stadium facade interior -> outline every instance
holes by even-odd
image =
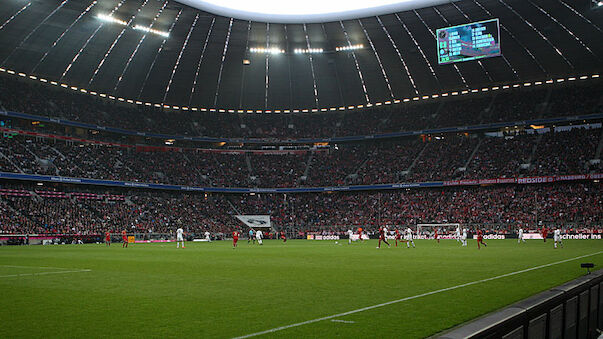
[[[0,191],[0,243],[21,243],[27,233],[69,241],[102,242],[106,230],[117,234],[124,229],[142,240],[172,239],[176,228],[184,228],[191,240],[209,231],[212,238],[230,239],[233,231],[246,230],[234,215],[270,215],[273,227],[268,233],[303,239],[318,235],[346,236],[348,229],[362,227],[372,236],[382,227],[403,228],[424,224],[459,223],[471,233],[481,228],[486,234],[514,236],[518,227],[535,232],[543,228],[560,229],[565,234],[603,234],[602,166],[603,136],[603,84],[600,78],[603,62],[603,7],[590,0],[508,0],[402,1],[395,7],[343,10],[341,16],[312,16],[305,20],[298,15],[262,18],[245,12],[206,12],[213,6],[202,1],[142,0],[5,0],[0,7]],[[497,38],[502,52],[498,56],[448,63],[440,61],[439,29],[498,18]]]

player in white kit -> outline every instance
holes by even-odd
[[[521,228],[519,228],[518,233],[518,242],[519,244],[522,240],[525,244],[525,240],[523,236],[523,229]]]
[[[563,245],[560,232],[561,232],[560,229],[556,229],[554,232],[554,248],[558,248],[557,247],[558,242],[560,246],[563,247]]]
[[[407,228],[406,231],[405,239],[407,244],[407,248],[410,248],[410,245],[411,243],[414,249],[416,247],[413,240],[413,233],[411,228]]]
[[[177,248],[181,247],[180,246],[180,244],[182,244],[182,248],[185,248],[184,244],[184,240],[183,236],[184,232],[182,228],[178,228],[177,231]]]
[[[262,241],[262,237],[263,235],[261,230],[257,230],[259,231],[256,231],[255,235],[259,245],[263,245]]]
[[[205,235],[205,239],[209,242],[211,242],[210,232],[207,231],[203,234]]]
[[[455,237],[457,241],[457,242],[461,242],[461,234],[459,226],[458,225],[455,231]]]
[[[462,246],[467,246],[467,229],[464,228],[463,231],[461,238],[462,244]]]
[[[353,232],[352,230],[348,230],[346,233],[348,234],[348,244],[351,244],[352,242],[352,238]]]

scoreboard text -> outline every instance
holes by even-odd
[[[479,59],[497,56],[501,56],[499,22],[498,18],[484,21],[444,28],[437,29],[438,57],[439,64],[445,64]]]

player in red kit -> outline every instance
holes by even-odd
[[[487,247],[486,243],[483,240],[483,235],[481,230],[479,228],[477,231],[477,241],[478,249],[480,249],[480,243]]]
[[[544,242],[546,242],[546,239],[548,234],[548,230],[544,225],[541,230],[541,234],[543,238]]]
[[[111,236],[109,231],[106,231],[105,234],[105,240],[106,246],[110,246],[111,242]]]
[[[435,240],[439,243],[440,241],[438,235],[438,229],[436,228],[434,232],[434,236]]]
[[[281,238],[285,244],[287,240],[285,232],[283,232],[285,231],[281,232]]]
[[[401,238],[401,235],[398,229],[396,229],[395,232],[395,246],[397,247],[399,241],[402,242],[403,242]]]
[[[363,241],[362,235],[363,229],[360,227],[359,227],[357,232],[359,236],[359,240],[362,241]]]
[[[237,247],[237,243],[239,238],[239,232],[235,230],[235,231],[232,232],[233,238],[233,249]]]
[[[122,233],[122,248],[125,247],[127,248],[128,246],[128,239],[127,234],[125,230],[123,230]]]
[[[379,249],[382,241],[390,247],[392,246],[387,242],[386,238],[387,232],[387,228],[385,227],[383,227],[379,229],[380,235],[378,245],[377,249],[378,247]]]

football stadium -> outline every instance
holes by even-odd
[[[0,11],[0,275],[2,337],[11,338],[514,338],[603,338],[603,103],[603,2],[596,0],[373,0],[369,1],[177,0],[1,0]]]

